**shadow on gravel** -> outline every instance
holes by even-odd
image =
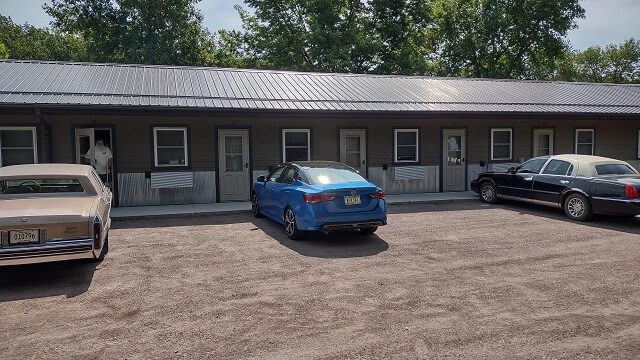
[[[180,216],[164,218],[130,219],[120,219],[116,221],[112,221],[111,229],[130,229],[147,228],[170,227],[188,226],[211,225],[221,225],[236,224],[245,222],[249,222],[253,218],[249,210],[247,212],[209,215],[200,215]]]
[[[533,204],[528,204],[515,201],[503,201],[495,205],[490,205],[496,207],[500,207],[506,210],[515,211],[524,214],[532,215],[572,223],[578,225],[586,226],[600,229],[604,229],[632,234],[636,234],[640,235],[640,217],[625,217],[615,216],[595,215],[590,222],[578,222],[570,220],[566,215],[563,209],[556,208]]]
[[[303,239],[295,241],[288,238],[285,233],[284,226],[268,218],[262,219],[253,219],[252,223],[257,227],[253,230],[262,230],[266,234],[284,246],[304,256],[322,258],[347,258],[373,256],[386,251],[389,247],[388,243],[375,234],[369,235],[363,235],[358,231],[338,232],[327,235],[320,232],[308,232]]]
[[[478,200],[457,200],[453,201],[442,201],[430,203],[420,203],[398,204],[388,204],[388,214],[400,214],[419,213],[428,212],[451,211],[480,210],[482,203]]]
[[[95,270],[98,263],[88,262],[81,260],[40,264],[20,265],[3,267],[0,279],[0,303],[11,301],[64,295],[69,298],[77,296],[87,291],[92,281]]]

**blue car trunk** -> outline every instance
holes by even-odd
[[[321,191],[313,195],[331,196],[336,198],[330,201],[325,201],[315,204],[315,207],[323,207],[327,213],[337,214],[341,213],[364,212],[373,211],[378,205],[379,200],[370,196],[376,192],[376,187],[369,183],[357,183],[353,184],[336,184],[330,185],[331,189],[327,189],[328,185],[320,186],[311,186]]]

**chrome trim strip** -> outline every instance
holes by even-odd
[[[553,207],[562,208],[562,206],[558,203],[545,201],[533,199],[532,201],[533,203],[538,205],[549,206]]]
[[[597,197],[593,197],[593,199],[598,200],[612,201],[619,202],[623,202],[633,204],[639,204],[640,206],[640,199],[621,199],[611,198]]]
[[[35,244],[37,245],[17,246],[13,246],[0,248],[0,264],[6,260],[12,260],[33,258],[48,257],[52,256],[78,254],[82,253],[93,256],[93,239],[80,239],[82,240],[77,240],[44,244],[45,245]]]

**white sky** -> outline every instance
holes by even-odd
[[[590,46],[597,45],[604,46],[611,43],[620,43],[631,37],[640,41],[640,0],[582,0],[581,4],[586,9],[586,18],[578,21],[579,28],[569,33],[569,39],[575,50],[583,50]],[[213,32],[221,28],[234,29],[241,29],[241,22],[233,6],[235,4],[242,4],[242,0],[202,0],[197,6],[202,12],[204,16],[204,25]],[[11,17],[15,23],[22,24],[26,22],[38,27],[48,26],[51,19],[41,7],[47,0],[0,0],[0,14]]]

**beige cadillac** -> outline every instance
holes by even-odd
[[[0,168],[0,265],[24,264],[76,259],[91,259],[97,261],[103,260],[108,250],[108,232],[110,228],[111,191],[105,187],[91,166],[66,164],[33,164],[8,166]]]

